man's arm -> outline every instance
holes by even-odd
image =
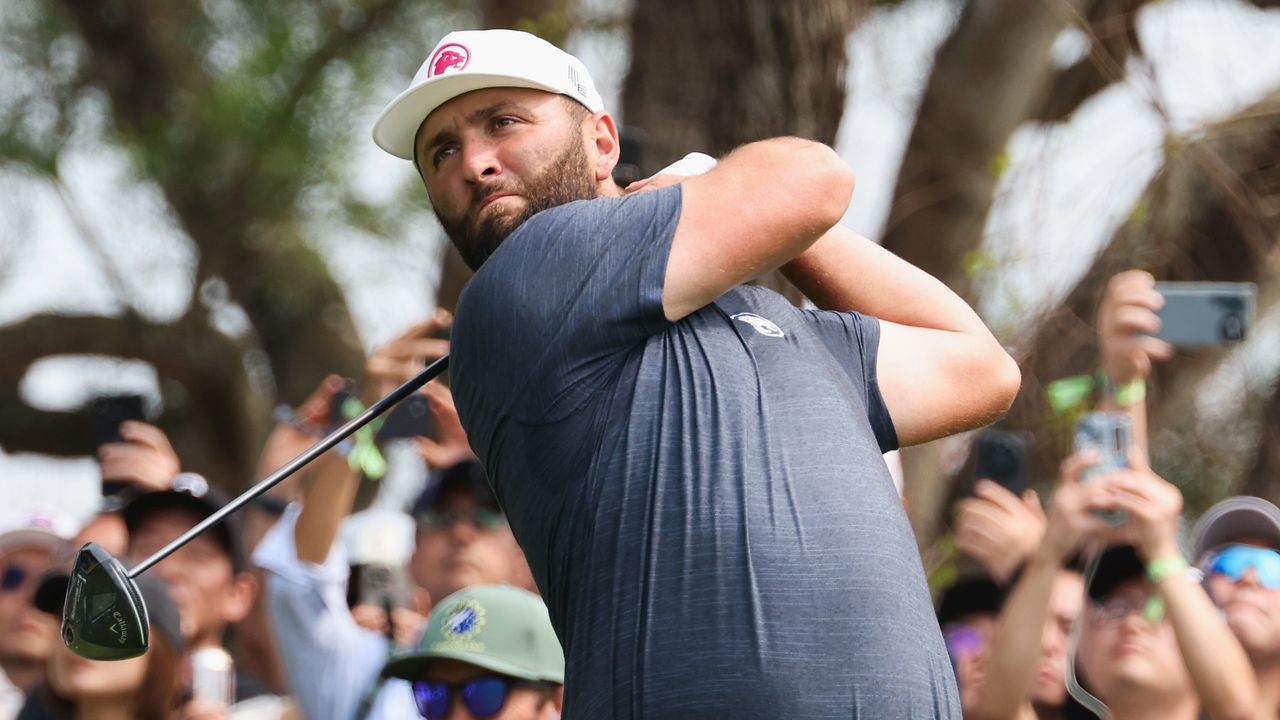
[[[837,225],[781,269],[786,276],[819,307],[830,310],[858,312],[881,319],[881,337],[877,359],[879,386],[902,446],[919,443],[992,422],[1006,412],[1020,386],[1020,372],[1015,361],[1002,348],[976,313],[944,284],[844,226]]]
[[[851,170],[828,146],[796,138],[777,138],[746,145],[729,154],[710,172],[683,180],[681,213],[673,239],[664,281],[663,308],[668,319],[675,321],[705,306],[723,293],[794,258],[837,222],[848,206],[855,179]]]

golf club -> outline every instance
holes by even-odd
[[[131,569],[126,570],[120,561],[98,545],[88,542],[78,553],[73,565],[63,607],[62,638],[67,647],[79,656],[95,660],[119,660],[143,655],[149,646],[149,628],[147,611],[134,579],[190,541],[274,486],[355,432],[439,375],[449,365],[447,355],[431,363],[422,371],[270,475]]]

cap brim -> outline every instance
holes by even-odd
[[[1261,539],[1269,541],[1270,546],[1280,549],[1280,509],[1263,499],[1250,496],[1238,496],[1224,501],[1209,509],[1196,525],[1193,531],[1194,545],[1194,559],[1199,563],[1207,553],[1221,546],[1244,539]]]
[[[531,680],[537,680],[563,684],[563,677],[549,677],[526,666],[518,665],[480,654],[457,650],[439,650],[414,652],[391,660],[384,667],[381,673],[382,677],[393,677],[412,681],[423,679],[431,664],[438,660],[454,660],[513,677]]]
[[[51,551],[59,550],[64,540],[52,531],[35,528],[23,528],[7,532],[0,536],[0,553],[19,547],[33,547]]]
[[[406,160],[413,160],[414,141],[419,128],[432,111],[453,98],[475,90],[499,87],[514,87],[541,90],[555,94],[562,94],[558,89],[532,82],[526,79],[494,74],[468,74],[462,73],[442,76],[406,90],[392,100],[382,112],[374,125],[372,133],[375,143],[386,152]]]

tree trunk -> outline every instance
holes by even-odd
[[[692,150],[719,156],[746,142],[792,134],[833,145],[845,102],[846,40],[854,28],[862,3],[848,0],[814,0],[780,3],[769,0],[691,0],[679,4],[679,12],[662,0],[638,0],[631,21],[632,62],[623,91],[621,114],[627,126],[643,129],[645,136],[643,175],[649,175]],[[776,272],[761,283],[778,290],[797,303],[802,295]]]

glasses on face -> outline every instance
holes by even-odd
[[[1250,568],[1254,570],[1260,584],[1268,589],[1280,589],[1280,552],[1270,548],[1242,545],[1231,545],[1216,553],[1211,559],[1208,565],[1208,573],[1222,575],[1233,581],[1239,581]]]
[[[1118,623],[1131,613],[1139,613],[1144,619],[1153,624],[1160,622],[1164,618],[1165,608],[1163,600],[1157,593],[1144,596],[1126,595],[1121,594],[1108,597],[1093,604],[1095,617],[1101,624],[1111,624]]]
[[[478,718],[491,718],[501,711],[507,701],[511,688],[519,686],[548,687],[545,683],[517,679],[504,676],[490,675],[475,678],[461,684],[450,684],[430,680],[413,682],[412,687],[417,708],[422,717],[432,720],[442,720],[449,715],[455,698],[459,698],[470,714]]]
[[[965,656],[978,654],[983,650],[986,640],[984,634],[979,630],[969,625],[961,624],[947,625],[943,633],[945,646],[953,659]]]
[[[476,508],[469,513],[448,510],[440,511],[433,510],[423,513],[419,518],[419,523],[423,529],[447,529],[464,520],[468,520],[479,530],[492,530],[503,526],[507,523],[505,517],[501,512],[485,508]]]

